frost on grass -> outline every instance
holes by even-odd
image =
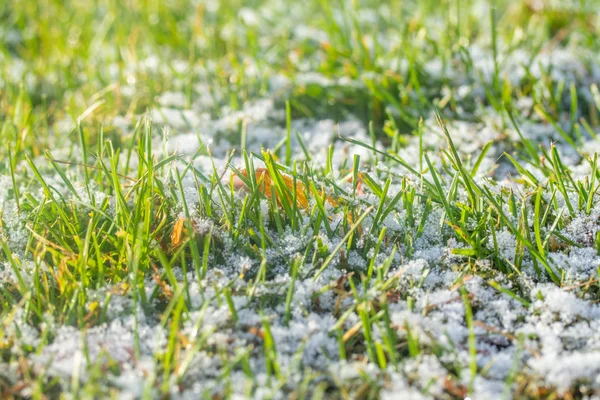
[[[101,45],[96,66],[102,76],[115,81],[115,103],[132,104],[108,119],[104,139],[111,138],[120,153],[110,157],[106,141],[97,146],[103,156],[85,154],[73,140],[77,120],[63,116],[52,123],[52,158],[74,163],[51,165],[38,149],[29,152],[42,180],[22,156],[0,176],[1,235],[6,248],[0,264],[0,293],[3,306],[0,330],[0,384],[18,388],[27,373],[60,391],[99,386],[116,397],[302,398],[320,394],[391,399],[535,397],[553,391],[560,397],[600,396],[600,312],[598,294],[600,212],[593,156],[600,147],[596,123],[587,128],[580,120],[597,107],[600,72],[597,55],[578,40],[561,41],[533,49],[517,41],[526,34],[517,28],[513,44],[499,38],[495,55],[486,36],[433,52],[449,33],[439,18],[416,19],[411,53],[396,29],[391,5],[346,11],[317,11],[301,6],[268,1],[263,5],[239,10],[212,32],[216,38],[262,54],[259,60],[241,50],[238,58],[198,63],[148,47],[126,62]],[[296,175],[307,192],[308,205],[284,210],[281,193],[266,194],[245,184],[233,191],[234,170],[250,168],[241,146],[257,168],[272,167],[265,155],[270,154],[286,176]],[[6,72],[0,75],[0,88],[17,78],[28,92],[58,79],[54,71],[41,78],[21,60],[0,53]],[[200,2],[208,18],[227,18],[218,1]],[[140,85],[165,81],[151,99],[140,97]],[[453,149],[431,110],[435,106],[444,117]],[[208,54],[217,50],[204,37],[193,43]],[[470,18],[488,21],[483,7],[468,10]],[[0,30],[8,43],[22,43],[18,33]],[[108,266],[99,282],[85,272]],[[327,23],[296,23],[323,14]],[[360,226],[353,226],[366,207],[373,207]],[[285,101],[291,99],[293,118],[287,122]],[[76,104],[80,98],[69,89],[68,101]],[[376,130],[373,137],[366,120],[374,118]],[[18,395],[32,394],[26,384]],[[454,149],[463,164],[455,165]]]
[[[41,346],[41,351],[29,357],[34,371],[67,384],[76,378],[87,384],[96,379],[128,396],[139,397],[159,381],[171,334],[183,343],[177,361],[186,367],[169,378],[169,393],[175,398],[193,398],[198,395],[231,392],[243,397],[256,381],[262,385],[251,395],[256,398],[281,397],[299,387],[309,371],[323,381],[333,379],[349,388],[359,388],[363,374],[382,382],[380,398],[427,398],[449,394],[457,397],[469,393],[475,398],[494,398],[504,393],[515,369],[544,386],[552,387],[562,394],[578,385],[597,391],[600,360],[600,308],[580,290],[587,280],[593,280],[600,262],[594,240],[598,227],[597,207],[565,220],[560,233],[577,245],[563,246],[557,238],[547,258],[563,270],[563,288],[548,282],[547,276],[535,272],[532,252],[519,247],[519,239],[506,226],[483,239],[482,248],[508,266],[521,262],[522,271],[509,279],[496,271],[491,260],[482,259],[473,264],[457,252],[468,248],[453,237],[442,206],[420,204],[407,212],[404,198],[397,203],[398,208],[381,222],[393,238],[381,246],[375,264],[380,269],[390,260],[385,278],[394,283],[382,292],[375,283],[355,280],[356,290],[371,302],[359,302],[350,292],[347,279],[365,274],[376,249],[353,249],[332,257],[331,264],[315,282],[310,272],[342,241],[343,230],[331,235],[322,225],[318,232],[285,230],[279,234],[273,224],[265,228],[274,242],[262,253],[269,264],[265,281],[254,281],[263,257],[257,245],[253,254],[244,251],[214,217],[225,218],[229,210],[214,209],[213,219],[198,213],[199,198],[195,179],[187,177],[182,182],[183,197],[191,209],[193,229],[201,238],[211,233],[218,245],[208,259],[210,269],[204,277],[197,276],[192,263],[187,263],[187,272],[176,262],[172,271],[175,282],[160,276],[146,282],[145,296],[186,286],[188,290],[177,292],[190,308],[176,334],[153,307],[166,308],[165,300],[154,299],[146,310],[135,306],[132,291],[110,295],[105,314],[106,321],[85,329],[56,324],[48,345],[40,345],[45,328],[31,324],[20,309],[4,327],[4,339],[12,340],[15,354]],[[341,168],[354,151],[367,161],[372,152],[337,141],[337,132],[366,141],[366,129],[354,120],[338,126],[329,121],[302,120],[294,123],[318,164],[327,162],[326,146],[332,145],[336,168]],[[400,356],[397,366],[383,366],[369,356],[361,319],[355,307],[376,307],[382,295],[387,298],[389,321]],[[469,373],[471,358],[464,299],[459,289],[463,284],[473,311],[477,375]],[[478,127],[468,123],[456,123],[451,129],[462,156],[474,151],[468,140]],[[402,167],[382,163],[368,173],[394,177],[388,196],[403,192],[397,177],[408,176]],[[308,251],[315,251],[315,264],[307,260],[295,281],[289,305],[285,298],[292,284],[289,261]],[[215,163],[220,179],[228,169],[223,159],[204,155],[193,160],[198,171],[210,175]],[[175,151],[183,144],[190,150],[194,143],[189,133],[168,137],[168,150]],[[387,327],[378,322],[371,327],[372,339],[381,346],[390,340]],[[510,143],[494,144],[481,166],[493,171],[500,150]],[[418,138],[411,139],[401,154],[417,166]],[[331,227],[342,226],[348,217],[328,204]],[[257,203],[263,220],[273,222],[273,205],[265,199]],[[102,289],[89,294],[88,312],[92,303],[101,304],[109,292]],[[426,145],[431,150],[445,146],[443,135],[429,135]],[[489,279],[531,302],[529,306],[490,285]],[[357,200],[377,206],[378,198],[364,188]],[[6,262],[2,271],[4,284],[18,280]],[[28,284],[35,268],[24,262],[21,275]],[[255,143],[268,140],[268,132],[283,132],[275,125],[259,135]],[[350,191],[353,185],[338,174],[338,188]],[[374,244],[377,234],[369,232],[370,216],[362,233]],[[301,158],[304,152],[295,140],[291,149]],[[274,350],[266,351],[266,334],[274,342]],[[68,197],[68,192],[58,179],[52,183]],[[223,296],[223,287],[230,288],[231,306]],[[83,204],[91,202],[85,190],[79,189]],[[216,192],[210,198],[214,205],[224,201]],[[224,383],[222,372],[230,369],[230,383]],[[279,384],[272,380],[273,367],[279,371]],[[492,132],[477,145],[498,138]],[[450,178],[442,176],[445,189],[451,186]],[[488,183],[485,173],[478,177],[480,184]],[[468,201],[467,193],[459,192],[460,201]],[[179,219],[185,216],[181,208],[174,209]],[[243,201],[245,195],[237,193],[233,201]],[[98,368],[106,372],[99,379],[94,371]],[[9,365],[6,379],[15,380]],[[345,353],[341,358],[340,340],[344,341]],[[173,197],[181,206],[180,192]]]

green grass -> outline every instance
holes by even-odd
[[[403,379],[398,394],[410,390],[435,399],[478,396],[477,382],[496,382],[484,353],[490,340],[505,340],[496,347],[516,349],[497,396],[520,398],[579,398],[600,389],[581,377],[564,387],[522,365],[541,351],[535,338],[516,332],[517,324],[549,311],[541,291],[556,287],[593,308],[599,300],[600,266],[581,275],[560,261],[582,249],[600,255],[599,197],[600,179],[594,147],[599,124],[600,97],[592,76],[598,61],[596,4],[584,1],[535,9],[529,2],[451,0],[441,2],[311,1],[301,6],[279,1],[53,1],[0,3],[0,124],[1,233],[0,304],[0,393],[2,397],[65,398],[118,397],[134,388],[142,398],[176,397],[181,391],[202,398],[256,397],[321,398],[379,398]],[[60,370],[56,347],[69,326],[77,331],[81,369]],[[316,149],[300,128],[322,118],[339,122],[327,148]],[[571,77],[568,60],[544,65],[536,56],[561,50],[582,51],[581,74]],[[508,327],[488,315],[490,304],[511,302],[516,322]],[[179,134],[197,135],[199,147],[182,154],[168,147]],[[462,331],[435,334],[427,319],[439,313],[441,326],[458,317]],[[414,367],[435,359],[444,375],[424,381]],[[273,101],[273,110],[262,120],[247,108],[263,98]],[[268,148],[254,139],[256,125],[272,130]],[[341,132],[346,121],[356,121],[366,134],[352,137]],[[165,108],[165,95],[180,93],[184,103]],[[210,130],[230,117],[234,122],[217,131]],[[411,271],[413,261],[427,264],[416,274]],[[570,324],[594,320],[578,314]],[[112,348],[131,336],[131,346]],[[128,386],[117,380],[119,376],[136,382]],[[311,342],[315,331],[323,335],[318,343]],[[597,263],[591,255],[579,263]],[[520,59],[518,77],[513,59]],[[343,375],[344,366],[357,373]]]

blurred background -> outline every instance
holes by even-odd
[[[289,99],[293,117],[342,120],[351,115],[366,124],[371,120],[379,137],[413,133],[420,117],[429,115],[434,108],[455,119],[474,119],[476,108],[490,106],[497,109],[526,97],[519,107],[529,114],[539,102],[550,115],[557,111],[571,80],[582,83],[578,95],[580,111],[594,127],[598,122],[589,83],[596,82],[600,73],[586,60],[598,58],[598,1],[534,0],[508,1],[449,0],[437,1],[308,0],[303,2],[283,1],[194,0],[36,1],[6,0],[0,2],[0,115],[2,140],[34,143],[31,149],[59,146],[77,137],[68,129],[82,114],[92,133],[102,122],[105,132],[117,145],[122,138],[119,129],[147,112],[165,109],[176,130],[193,130],[199,118],[208,122],[243,109],[251,102],[265,98],[274,103],[273,110],[284,110],[284,102]]]

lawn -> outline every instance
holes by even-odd
[[[0,8],[0,398],[67,399],[131,398],[136,399],[600,399],[600,88],[600,0],[304,0],[2,0]]]

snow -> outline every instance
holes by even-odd
[[[248,236],[236,242],[220,224],[229,210],[221,210],[219,192],[210,193],[215,214],[212,219],[197,212],[199,198],[195,181],[189,174],[184,180],[183,196],[192,211],[192,223],[200,236],[212,232],[224,254],[210,254],[208,275],[200,279],[190,267],[186,274],[177,260],[172,269],[178,285],[189,282],[180,332],[187,342],[178,354],[191,354],[190,363],[180,382],[168,382],[171,397],[185,399],[226,393],[220,372],[231,366],[231,398],[248,398],[247,388],[258,382],[253,398],[284,398],[313,372],[317,380],[351,388],[364,374],[381,385],[381,399],[422,399],[447,396],[451,389],[460,392],[473,381],[472,399],[495,399],[503,395],[513,370],[543,386],[555,388],[562,394],[581,385],[595,395],[600,392],[600,306],[592,290],[584,288],[598,279],[600,259],[595,241],[600,228],[600,205],[563,217],[560,233],[578,245],[548,250],[548,259],[565,272],[559,286],[534,273],[531,252],[524,251],[520,271],[499,272],[497,260],[514,263],[519,255],[516,235],[505,227],[481,240],[488,256],[475,262],[451,251],[468,247],[458,241],[444,220],[443,206],[434,202],[430,209],[418,201],[411,210],[415,223],[410,223],[408,206],[402,199],[374,232],[369,231],[372,219],[367,219],[362,235],[375,241],[379,227],[386,226],[389,239],[382,245],[375,263],[377,269],[395,252],[385,278],[395,279],[388,293],[362,279],[374,253],[373,242],[368,250],[343,248],[346,270],[341,270],[342,256],[338,253],[315,282],[310,272],[342,241],[343,233],[329,234],[322,226],[319,232],[293,231],[287,226],[281,236],[273,226],[271,203],[263,199],[258,206],[274,244],[264,252],[269,272],[264,283],[252,280],[262,260],[254,254]],[[104,322],[81,329],[48,317],[48,326],[36,324],[24,309],[7,310],[0,331],[0,348],[7,342],[13,355],[26,355],[32,367],[68,386],[77,376],[84,382],[93,378],[93,368],[99,366],[107,383],[125,397],[138,398],[162,378],[161,361],[167,347],[171,326],[159,324],[164,306],[156,299],[144,309],[134,300],[131,292],[115,293],[115,285],[88,291],[86,308],[89,312],[92,300],[101,304],[110,295]],[[177,154],[207,176],[212,176],[213,163],[226,182],[229,170],[225,158],[232,148],[239,150],[240,129],[246,129],[247,151],[275,147],[286,134],[285,110],[280,103],[292,87],[312,85],[330,89],[338,87],[365,90],[364,80],[380,77],[366,71],[355,78],[327,76],[297,54],[291,54],[288,61],[301,71],[292,78],[283,74],[270,75],[268,90],[235,110],[223,105],[223,94],[211,94],[208,82],[196,83],[191,98],[175,86],[156,97],[156,106],[146,115],[119,115],[110,120],[114,129],[129,135],[138,121],[147,116],[155,125],[154,148]],[[497,195],[510,188],[518,196],[528,197],[528,189],[512,178],[518,174],[501,154],[514,151],[521,139],[503,114],[484,104],[484,86],[492,82],[494,68],[489,48],[478,42],[469,48],[475,71],[468,76],[458,59],[431,58],[421,67],[432,83],[446,82],[435,96],[454,97],[460,102],[475,102],[477,119],[467,112],[447,124],[452,140],[470,169],[482,146],[493,142],[474,179]],[[367,126],[354,116],[338,121],[324,117],[293,118],[291,148],[295,160],[305,160],[296,132],[306,146],[315,168],[323,168],[332,145],[333,181],[346,191],[352,187],[337,170],[352,163],[353,155],[361,155],[361,167],[382,185],[391,176],[390,198],[400,191],[403,177],[421,195],[427,195],[419,178],[407,172],[405,168],[385,161],[372,162],[373,151],[338,139],[351,138],[371,144]],[[524,65],[530,63],[532,77],[539,77],[552,66],[548,79],[573,83],[587,97],[590,85],[600,79],[598,57],[575,45],[543,50],[530,62],[531,55],[519,49],[500,58],[500,74],[515,86],[528,79]],[[348,360],[340,359],[338,335],[363,322],[354,310],[338,325],[344,312],[369,300],[378,313],[382,295],[387,297],[390,321],[399,345],[400,364],[381,368],[362,346],[362,327],[355,333],[358,344],[348,343]],[[26,250],[32,220],[17,210],[10,175],[0,176],[2,236],[12,251],[27,285],[34,281],[36,266],[51,271],[45,259],[33,260]],[[554,127],[533,114],[518,121],[524,137],[547,148],[555,142],[563,161],[578,180],[588,177],[592,169],[579,152],[567,145]],[[447,142],[433,115],[425,115],[422,145],[442,175],[442,183],[448,196],[452,177],[443,169],[449,163],[440,151]],[[125,68],[129,84],[120,87],[120,95],[130,98],[136,94],[135,72],[173,74],[160,57],[151,55]],[[464,282],[474,314],[478,375],[470,376],[469,332],[459,282]],[[280,384],[267,376],[264,333],[266,322],[275,342],[276,361],[285,376]],[[328,32],[299,24],[290,31],[294,40],[329,43]],[[421,163],[419,137],[408,135],[398,155],[415,168]],[[291,284],[289,261],[305,254],[309,255],[293,286],[289,322],[285,318],[287,293]],[[259,30],[272,13],[243,8],[237,15],[246,27]],[[0,288],[13,294],[17,278],[8,261],[0,263]],[[45,180],[68,201],[74,200],[69,190],[51,168],[43,170]],[[396,55],[377,61],[391,71],[406,74],[407,60]],[[532,94],[519,99],[517,106],[525,115],[535,106],[533,95],[547,95],[546,88],[535,86]],[[17,369],[13,360],[0,359],[0,377],[16,384]],[[175,73],[206,75],[183,60],[171,60]],[[255,377],[249,377],[232,360],[244,349]],[[108,215],[114,215],[115,199],[92,186],[97,205],[108,198]],[[382,33],[381,41],[370,35],[365,46],[371,51],[376,41],[392,48],[398,39]],[[383,347],[386,331],[380,320],[371,327],[374,340]],[[490,286],[490,280],[532,303],[529,307]],[[531,160],[522,160],[525,167],[546,186],[546,177]],[[420,349],[415,358],[407,355],[408,326]],[[580,150],[589,154],[600,149],[600,142],[587,136]],[[74,124],[69,118],[56,121],[53,128],[58,134],[68,132]],[[365,189],[355,204],[378,204],[378,198]],[[370,9],[357,14],[361,23],[375,23],[378,15]],[[333,228],[348,216],[328,205]],[[86,189],[79,183],[75,185],[82,204],[92,205]],[[25,66],[16,61],[8,70],[11,76],[26,75]],[[354,299],[346,282],[352,274],[362,299]],[[80,161],[76,145],[63,150],[70,160]],[[223,39],[235,34],[236,26],[226,26],[218,33]],[[221,290],[230,289],[237,322]],[[206,13],[219,13],[219,1],[207,1]],[[149,298],[158,284],[149,278],[144,283]],[[246,63],[248,76],[260,75],[258,66]],[[205,333],[209,337],[199,351],[192,348]],[[466,203],[467,195],[461,187],[456,194],[456,200]],[[40,188],[28,190],[33,198],[44,198]],[[230,163],[244,166],[238,150]],[[109,76],[121,73],[114,62],[108,69]],[[563,114],[559,124],[569,124],[569,115]],[[237,205],[244,195],[238,193],[232,201]],[[385,152],[387,144],[380,141],[376,147]],[[559,193],[556,200],[563,206],[566,199]],[[530,208],[527,217],[532,230],[533,216]],[[219,116],[208,110],[219,106]],[[41,156],[35,165],[46,164]],[[174,212],[182,218],[181,206]]]

